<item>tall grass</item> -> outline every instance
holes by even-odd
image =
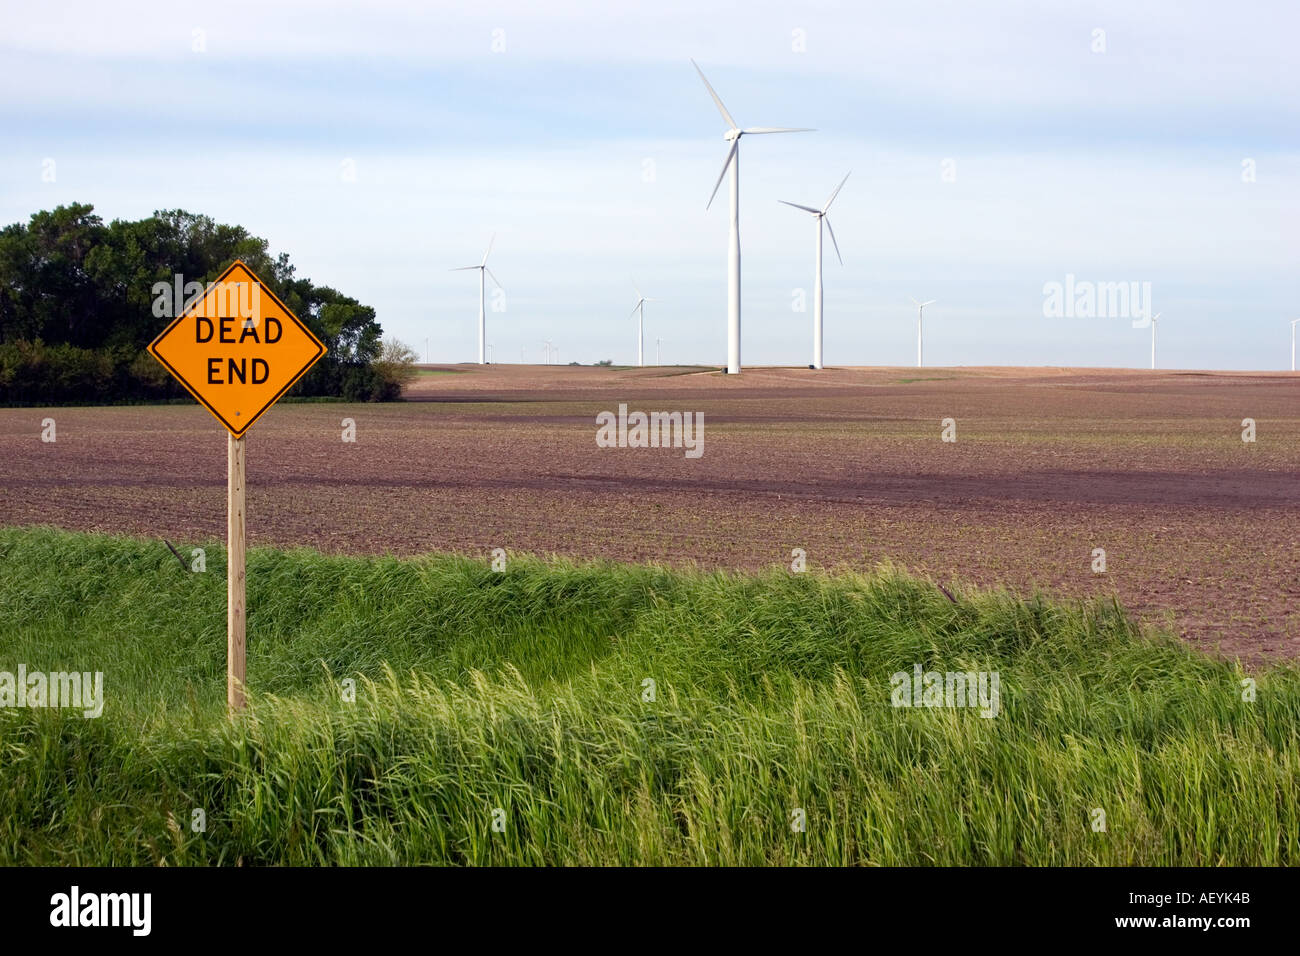
[[[1300,673],[1286,666],[1246,674],[1234,664],[1201,656],[1163,635],[1141,633],[1115,605],[1066,606],[1000,594],[959,594],[955,605],[931,585],[886,567],[871,575],[736,575],[512,558],[504,574],[465,557],[358,558],[256,549],[249,553],[249,712],[233,721],[224,713],[224,564],[220,547],[207,544],[207,573],[186,573],[161,543],[37,529],[0,529],[0,669],[104,671],[107,707],[99,720],[69,710],[0,710],[0,862],[87,864],[1296,864],[1300,809]],[[991,720],[970,709],[891,707],[889,676],[919,663],[927,670],[999,672],[1001,711]],[[1242,700],[1245,677],[1258,682],[1254,702]],[[356,680],[355,703],[344,700],[343,680]],[[206,814],[206,831],[192,830],[195,809]]]

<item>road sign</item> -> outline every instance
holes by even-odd
[[[236,438],[242,437],[249,427],[295,383],[326,351],[324,344],[240,261],[236,261],[177,317],[147,348]]]
[[[245,525],[245,433],[326,351],[324,344],[240,261],[236,261],[149,345],[149,351],[228,429],[228,538],[227,542],[228,624],[228,705],[233,712],[245,705],[246,618]]]

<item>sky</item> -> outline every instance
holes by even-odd
[[[917,299],[937,300],[924,313],[926,365],[1149,365],[1150,333],[1139,307],[1121,315],[1050,314],[1049,284],[1135,283],[1159,318],[1158,364],[1164,368],[1282,369],[1290,366],[1290,321],[1300,314],[1300,59],[1294,52],[1300,7],[1290,2],[1030,2],[710,3],[706,0],[477,2],[43,2],[0,1],[0,225],[67,202],[91,202],[106,221],[180,207],[245,227],[291,257],[300,274],[374,306],[385,330],[437,363],[475,360],[478,277],[452,268],[477,264],[495,234],[489,265],[505,292],[489,299],[487,339],[498,362],[540,362],[548,340],[562,362],[636,361],[635,285],[646,297],[646,361],[726,363],[727,185],[705,209],[726,155],[725,125],[690,62],[694,57],[741,126],[813,126],[816,132],[744,138],[741,149],[742,353],[745,365],[810,362],[816,220],[778,200],[819,207],[846,173],[852,173],[829,214],[844,263],[825,240],[825,360],[828,365],[914,365]]]

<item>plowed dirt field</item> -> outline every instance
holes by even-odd
[[[308,545],[331,551],[411,553],[445,549],[488,556],[492,548],[739,569],[790,564],[792,549],[805,549],[809,567],[868,569],[887,559],[950,585],[1004,586],[1025,594],[1037,588],[1066,599],[1113,594],[1134,613],[1203,646],[1246,659],[1300,656],[1300,375],[1067,369],[749,369],[738,377],[692,368],[615,369],[507,365],[432,367],[408,391],[409,402],[386,405],[282,403],[255,425],[247,440],[249,544]],[[224,535],[226,436],[214,419],[197,405],[0,410],[0,524],[40,524],[147,535],[187,547]],[[596,445],[596,415],[628,410],[704,413],[704,454],[691,460],[681,448],[601,448]],[[41,420],[56,420],[56,442],[41,442]],[[941,441],[941,419],[955,419],[956,442]],[[355,419],[356,442],[342,442],[343,418]],[[1241,440],[1246,418],[1255,421],[1256,442]],[[1106,573],[1092,570],[1097,548],[1105,549]]]

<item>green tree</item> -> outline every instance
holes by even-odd
[[[33,214],[29,224],[6,227],[0,237],[0,342],[38,339],[84,347],[100,345],[97,319],[101,311],[101,291],[87,271],[87,256],[102,240],[106,229],[91,205],[75,204]]]
[[[143,350],[171,319],[154,313],[155,285],[161,282],[172,288],[177,274],[186,282],[211,283],[237,259],[243,260],[277,296],[325,342],[329,352],[296,387],[297,394],[340,396],[363,401],[393,396],[394,390],[375,366],[381,355],[382,331],[373,309],[334,289],[298,276],[287,254],[272,255],[266,240],[249,234],[244,227],[217,223],[211,217],[178,209],[161,210],[142,220],[113,220],[107,227],[89,204],[75,204],[33,214],[29,222],[0,229],[0,349],[7,346],[0,367],[0,401],[147,398],[179,394],[179,388],[159,378]]]

